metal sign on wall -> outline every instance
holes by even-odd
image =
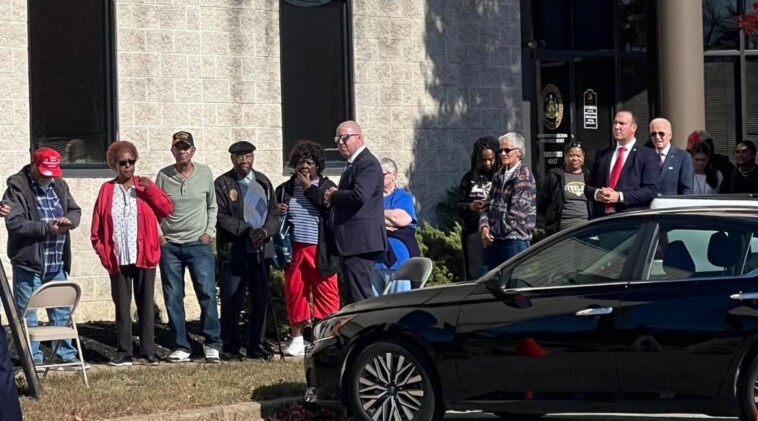
[[[597,130],[598,128],[598,117],[597,94],[593,89],[587,89],[583,95],[583,125],[584,129]]]

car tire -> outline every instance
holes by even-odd
[[[378,342],[367,346],[359,355],[351,368],[349,381],[349,397],[353,413],[357,420],[391,420],[398,419],[420,421],[436,421],[441,419],[444,414],[444,409],[436,385],[435,373],[430,364],[417,353],[412,351],[416,348],[393,342]],[[394,376],[401,373],[400,377]]]
[[[744,374],[740,378],[737,390],[737,399],[739,410],[739,418],[743,421],[755,421],[757,418],[756,398],[758,398],[758,356],[756,356],[750,364]]]
[[[504,420],[511,421],[526,421],[537,420],[542,418],[544,414],[523,414],[508,412],[498,411],[493,412],[493,414]]]

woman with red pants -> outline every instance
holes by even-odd
[[[302,356],[305,352],[305,346],[302,334],[304,326],[311,316],[315,319],[322,319],[338,310],[340,306],[336,274],[339,267],[339,257],[329,252],[337,249],[327,246],[327,241],[332,241],[333,235],[326,233],[329,210],[324,204],[324,191],[337,185],[321,174],[325,167],[324,151],[321,145],[309,140],[301,140],[292,149],[289,166],[296,170],[289,180],[277,187],[276,192],[280,213],[286,216],[292,227],[291,231],[292,245],[292,262],[284,268],[285,293],[289,318],[293,339],[286,353],[293,356]],[[313,310],[311,313],[309,300],[312,294]]]

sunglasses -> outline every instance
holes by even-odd
[[[341,143],[346,144],[350,137],[354,136],[358,136],[357,132],[352,134],[347,134],[335,136],[334,140],[336,144],[337,144]]]
[[[518,148],[501,148],[497,151],[501,154],[508,154],[513,151],[518,150]]]
[[[132,166],[134,166],[136,162],[136,160],[131,159],[129,160],[124,160],[118,161],[119,166],[122,167],[126,167],[127,165]]]
[[[659,138],[663,139],[664,137],[667,133],[665,132],[651,132],[650,135],[651,138],[661,137]]]

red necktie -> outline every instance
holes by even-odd
[[[618,149],[618,155],[611,172],[609,187],[615,189],[619,179],[624,163],[624,153],[627,149],[623,146]],[[611,203],[605,205],[606,213],[610,213],[615,212],[615,204],[609,204]]]
[[[620,177],[621,172],[624,164],[624,153],[627,149],[623,146],[618,149],[618,155],[611,172],[609,187],[615,189],[616,186]]]

